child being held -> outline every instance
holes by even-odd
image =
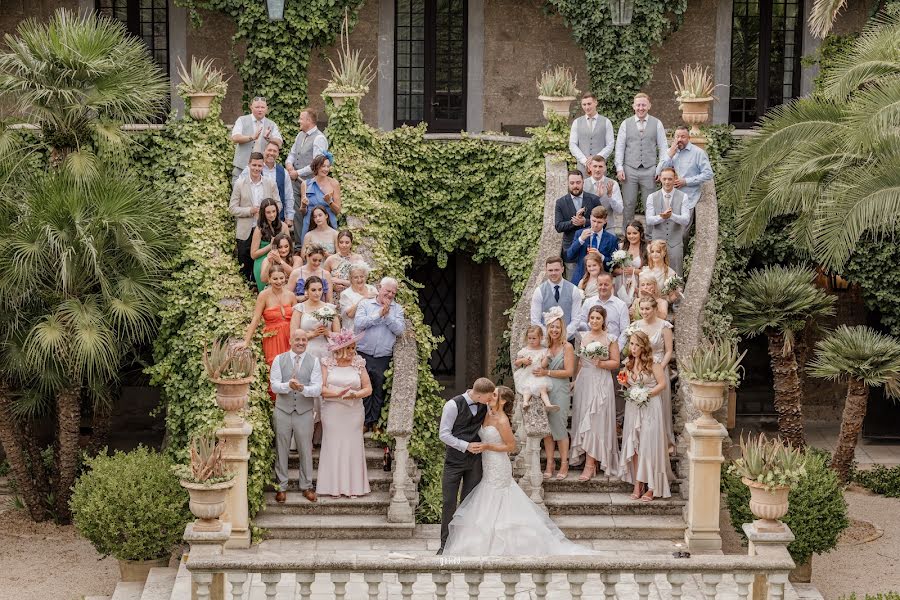
[[[543,331],[540,326],[532,325],[525,331],[525,346],[517,353],[517,357],[514,363],[515,370],[513,376],[516,388],[523,398],[523,408],[527,409],[530,405],[530,401],[533,396],[541,396],[546,412],[556,412],[561,408],[550,402],[548,392],[550,381],[548,377],[535,375],[532,370],[538,366],[546,368],[549,363],[549,358],[542,344]]]

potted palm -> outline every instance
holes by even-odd
[[[239,413],[246,405],[253,376],[256,369],[256,362],[251,349],[226,340],[215,340],[210,347],[206,348],[203,355],[203,362],[207,375],[216,388],[216,400],[219,407],[225,411],[225,425],[230,428],[243,426]]]
[[[692,139],[704,139],[698,126],[709,121],[709,115],[712,102],[717,99],[713,96],[715,85],[707,67],[686,65],[683,69],[681,78],[670,74],[675,88],[675,96],[682,114],[683,120],[691,126],[690,134]]]
[[[788,513],[788,495],[791,488],[797,485],[806,472],[805,463],[807,458],[801,450],[793,447],[790,443],[786,444],[777,438],[769,440],[761,433],[755,440],[748,436],[746,440],[742,436],[740,442],[741,456],[729,467],[730,471],[740,476],[742,481],[750,490],[750,510],[757,519],[754,523],[760,532],[778,532],[783,530],[783,525],[779,520]]]
[[[190,465],[175,465],[174,470],[179,477],[181,486],[188,490],[190,496],[189,509],[196,518],[193,531],[212,532],[222,531],[222,524],[219,518],[225,511],[228,491],[234,486],[234,473],[226,472],[224,457],[225,441],[216,442],[212,435],[195,436],[191,441],[190,458]]]
[[[178,73],[182,82],[178,86],[178,93],[189,99],[190,105],[189,113],[193,119],[200,120],[207,118],[210,112],[212,100],[217,96],[225,95],[227,83],[223,76],[222,71],[214,67],[212,59],[199,59],[192,57],[190,70],[188,70],[179,57]]]
[[[693,422],[700,428],[718,428],[720,423],[711,415],[722,407],[727,389],[738,386],[743,368],[740,364],[746,353],[738,353],[736,344],[731,340],[717,343],[706,342],[694,350],[691,354],[680,366],[680,372],[691,388],[691,400],[696,409],[703,414]]]
[[[338,53],[338,65],[329,59],[331,67],[331,77],[322,93],[323,98],[330,98],[335,108],[339,108],[349,99],[360,99],[369,91],[369,86],[375,75],[371,60],[364,60],[359,49],[351,50],[349,43],[349,17],[346,10],[340,38],[341,47]]]
[[[568,118],[571,104],[576,98],[579,91],[576,87],[577,78],[568,67],[557,66],[555,69],[542,72],[541,77],[537,82],[537,86],[539,93],[538,99],[542,101],[544,108],[544,116],[549,119],[551,114]]]

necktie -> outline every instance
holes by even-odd
[[[671,206],[671,195],[669,194],[664,194],[664,205],[663,210],[664,212],[668,210]]]
[[[558,303],[560,298],[560,286],[558,285],[554,285],[554,297],[556,302]]]
[[[300,368],[300,364],[302,359],[302,355],[296,355],[294,359],[294,366],[292,376],[293,380],[297,378]]]
[[[643,135],[645,130],[646,124],[646,120],[644,119],[639,119],[638,122],[638,128],[641,135]]]
[[[595,118],[590,116],[587,120],[591,131],[593,133],[595,125]]]
[[[598,248],[597,241],[597,234],[592,232],[590,242],[590,247],[597,249]]]

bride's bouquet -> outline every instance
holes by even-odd
[[[610,263],[612,269],[632,266],[633,258],[630,253],[625,250],[620,249],[613,252]]]
[[[337,315],[335,308],[331,304],[326,304],[313,312],[311,316],[326,326],[330,326]]]
[[[628,401],[633,403],[639,407],[641,407],[647,404],[651,398],[649,389],[640,385],[634,385],[625,391],[625,399]]]
[[[583,357],[590,360],[598,359],[605,360],[609,359],[609,351],[608,346],[596,341],[581,347],[578,353]]]

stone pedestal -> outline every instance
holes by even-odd
[[[248,438],[252,431],[252,426],[243,421],[240,427],[224,427],[216,431],[217,437],[225,441],[224,459],[228,471],[235,473],[234,484],[228,494],[225,513],[221,516],[221,521],[231,524],[231,534],[226,544],[226,548],[249,548],[251,540],[249,528],[249,513],[247,487],[248,479],[248,462],[250,455],[248,449]]]
[[[193,522],[186,526],[183,538],[190,546],[189,556],[205,558],[215,556],[221,556],[231,533],[231,527],[229,523],[224,523],[221,531],[215,532],[195,532]],[[212,581],[209,587],[209,600],[225,600],[225,579],[223,573],[217,573],[212,576]],[[198,595],[196,583],[192,582],[191,589],[191,600],[197,600]]]
[[[711,554],[720,553],[722,545],[719,527],[720,491],[721,466],[724,460],[722,453],[722,440],[727,437],[727,430],[721,425],[714,428],[701,428],[692,423],[687,423],[685,429],[690,444],[687,454],[689,468],[687,518],[687,528],[685,534],[685,541],[690,552],[697,554]]]
[[[791,559],[787,548],[790,543],[794,541],[795,537],[788,526],[783,524],[783,532],[760,532],[757,526],[753,523],[741,525],[748,540],[748,556],[765,556]],[[788,580],[789,570],[781,573],[772,573],[768,575],[756,575],[751,586],[751,592],[749,596],[752,600],[779,600],[784,597],[784,588]]]

